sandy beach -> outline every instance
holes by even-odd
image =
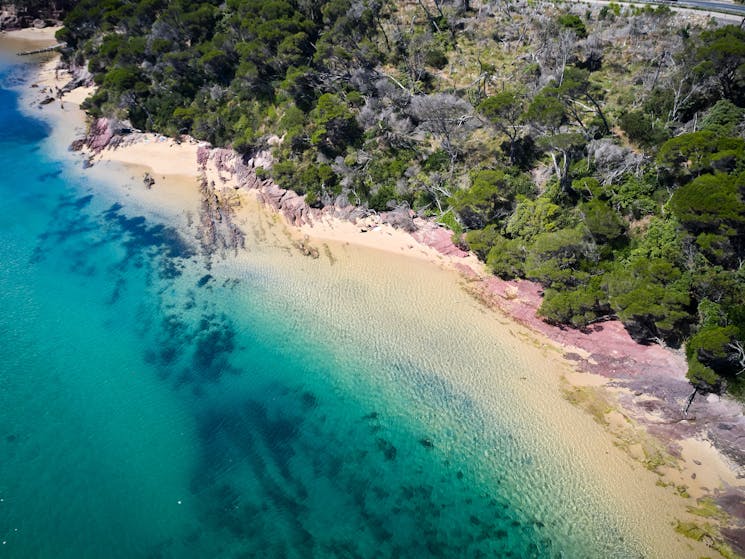
[[[312,253],[300,268],[309,266],[330,284],[341,275],[359,282],[376,283],[376,274],[388,274],[380,284],[389,288],[400,269],[401,291],[376,293],[395,300],[380,309],[381,316],[347,317],[364,329],[364,323],[382,319],[382,313],[412,297],[411,290],[427,293],[444,308],[451,308],[455,300],[476,331],[486,336],[509,337],[518,345],[535,372],[529,383],[512,381],[522,403],[536,409],[551,409],[555,422],[547,436],[566,438],[567,448],[581,457],[597,487],[631,519],[628,526],[654,545],[659,557],[684,557],[721,556],[708,539],[699,542],[675,532],[674,526],[711,523],[718,520],[695,510],[720,495],[745,493],[745,472],[692,426],[673,431],[662,416],[658,396],[629,381],[638,363],[644,362],[653,372],[679,382],[686,369],[682,355],[660,347],[635,345],[619,323],[606,323],[590,334],[552,327],[535,318],[538,290],[531,282],[504,282],[492,277],[475,256],[443,252],[441,244],[421,242],[422,238],[385,224],[377,215],[353,223],[326,215],[312,216],[298,228],[286,222],[282,215],[258,203],[256,190],[241,189],[238,181],[212,162],[200,167],[198,159],[199,141],[179,141],[153,134],[138,134],[134,142],[97,153],[85,152],[82,157],[93,165],[87,172],[114,188],[121,188],[138,207],[160,208],[164,215],[194,215],[205,197],[198,187],[205,180],[234,210],[233,222],[247,234],[249,246],[260,242],[285,246],[284,254]],[[26,90],[23,99],[30,112],[52,124],[51,145],[56,146],[58,155],[80,164],[81,156],[69,154],[66,146],[85,133],[85,116],[78,106],[93,90],[79,87],[59,100],[38,109],[39,97],[70,80],[65,71],[57,69],[57,57],[47,58],[34,81],[35,87]],[[451,379],[486,407],[496,405],[491,394],[499,388],[486,367],[477,367],[479,356],[463,356],[474,360],[473,375]],[[53,42],[53,29],[15,31],[0,35],[6,49]],[[599,354],[598,348],[607,340],[614,339],[617,362]],[[433,310],[424,320],[448,320],[446,316]],[[452,347],[443,347],[433,351],[445,355],[456,350]],[[146,173],[156,182],[148,187],[142,183]],[[338,311],[328,308],[329,320]],[[449,235],[444,232],[438,236],[440,242]]]

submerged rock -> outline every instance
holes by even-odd
[[[424,438],[419,441],[422,446],[426,448],[430,449],[434,448],[434,444],[431,440],[427,438]]]
[[[378,449],[382,451],[386,459],[390,461],[395,460],[397,454],[397,450],[395,446],[391,442],[386,440],[387,439],[379,438],[376,441]]]

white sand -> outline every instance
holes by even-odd
[[[298,230],[318,242],[329,241],[343,244],[347,243],[357,246],[380,250],[445,264],[452,263],[452,259],[447,257],[430,247],[420,244],[403,230],[396,229],[386,224],[381,224],[376,217],[369,217],[354,223],[335,219],[324,216],[322,220],[301,226]]]
[[[16,42],[23,47],[18,50],[33,50],[34,44],[38,43],[37,48],[42,48],[46,46],[51,46],[57,43],[54,35],[62,27],[47,27],[42,29],[30,28],[0,32],[0,37],[6,45],[10,42]]]
[[[167,137],[154,134],[142,134],[139,142],[123,147],[105,150],[95,157],[93,161],[111,161],[129,165],[135,165],[147,168],[154,177],[166,175],[176,175],[196,177],[198,173],[197,156],[198,143],[194,141],[178,143]]]

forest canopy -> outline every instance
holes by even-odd
[[[378,211],[405,206],[452,229],[456,242],[474,251],[497,275],[539,281],[545,288],[540,314],[547,321],[581,328],[613,316],[620,319],[634,338],[643,343],[686,344],[690,380],[698,389],[745,395],[745,89],[745,32],[740,27],[680,17],[664,7],[585,6],[516,0],[507,2],[350,0],[81,0],[68,12],[58,38],[68,43],[70,63],[87,68],[99,88],[84,104],[91,114],[127,120],[137,129],[192,136],[248,155],[270,148],[276,164],[264,171],[282,186],[304,194],[309,204],[318,206],[350,202]]]

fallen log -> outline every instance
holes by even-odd
[[[32,50],[28,51],[22,51],[17,53],[17,56],[24,56],[38,54],[47,52],[51,52],[65,47],[68,45],[64,42],[55,45],[39,49]]]

